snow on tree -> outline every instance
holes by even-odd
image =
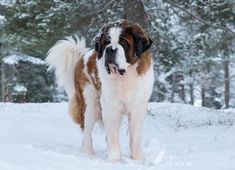
[[[0,54],[1,58],[8,56],[14,51],[43,59],[50,47],[58,40],[68,35],[77,34],[84,36],[89,47],[93,47],[92,40],[100,28],[106,23],[121,19],[127,19],[133,22],[137,22],[142,25],[153,40],[153,55],[155,63],[154,67],[155,73],[155,83],[151,101],[165,101],[189,103],[193,105],[199,103],[203,106],[217,108],[234,106],[235,94],[234,87],[235,81],[234,74],[235,30],[235,13],[234,6],[235,2],[231,1],[215,0],[205,1],[189,0],[185,1],[181,0],[151,0],[147,1],[139,0],[122,0],[118,1],[112,0],[83,0],[79,1],[75,0],[65,0],[34,1],[28,0],[22,1],[18,0],[10,1],[6,0],[0,2],[0,14],[3,21],[0,40],[1,48]],[[44,81],[49,83],[48,87],[50,95],[54,95],[54,101],[56,85],[48,82],[53,82],[52,75],[49,74],[50,80],[44,77],[44,73],[37,73],[43,76]],[[37,65],[41,70],[46,69],[41,65]],[[38,95],[41,92],[36,90]]]

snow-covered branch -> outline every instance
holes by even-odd
[[[233,34],[231,35],[235,37],[235,32],[232,30],[228,28],[221,25],[217,25],[209,22],[193,14],[187,10],[176,3],[170,0],[166,0],[164,1],[175,7],[179,9],[189,15],[196,20],[205,25],[215,28],[220,29],[228,33]]]

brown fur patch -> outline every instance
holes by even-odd
[[[126,56],[128,61],[133,65],[134,64],[139,60],[135,57],[134,50],[134,43],[133,36],[131,34],[127,33],[123,35],[122,38],[126,40],[128,43],[129,44],[129,48],[128,55]]]
[[[83,71],[84,67],[84,63],[83,59],[84,58],[80,59],[76,66],[75,71],[74,77],[75,83],[75,96],[71,99],[69,107],[69,111],[71,116],[76,123],[80,124],[81,129],[83,130],[84,128],[84,115],[86,107],[86,105],[84,99],[83,92],[84,88],[89,81],[84,72]]]
[[[147,35],[144,31],[142,27],[138,24],[136,24],[130,23],[126,21],[121,21],[119,24],[119,25],[124,31],[123,36],[124,34],[124,37],[128,42],[130,46],[130,48],[128,58],[131,64],[135,64],[137,61],[138,63],[136,70],[139,75],[141,75],[145,74],[148,70],[151,64],[152,55],[150,50],[149,49],[143,53],[141,55],[138,60],[136,56],[135,55],[135,51],[136,49],[134,39],[137,38],[142,40],[143,42],[148,44],[150,40]]]
[[[140,75],[141,75],[145,74],[148,70],[151,64],[152,54],[151,56],[151,52],[152,51],[148,50],[143,53],[138,61],[138,65],[136,69],[137,73]]]
[[[145,34],[144,30],[139,24],[135,23],[131,23],[125,20],[121,21],[120,21],[119,25],[125,32],[130,33],[134,36],[139,36],[137,37],[142,38],[146,40],[147,41],[148,41],[148,37],[146,33]]]
[[[87,64],[87,68],[88,74],[89,74],[93,84],[94,85],[97,92],[100,92],[101,88],[101,82],[99,78],[98,71],[96,65],[97,54],[95,51],[90,57],[88,60]]]
[[[69,112],[75,123],[80,124],[81,128],[84,129],[84,122],[83,124],[84,120],[83,122],[84,118],[84,114],[82,114],[81,107],[78,102],[77,99],[78,98],[74,95],[72,99],[70,100],[69,105]]]
[[[119,21],[108,24],[101,28],[100,33],[95,37],[93,42],[95,45],[95,49],[98,54],[98,58],[101,58],[103,54],[103,52],[105,48],[110,42],[110,38],[108,33],[111,27],[120,27],[122,30],[121,37],[122,37],[126,40],[127,40],[130,45],[130,50],[128,51],[129,55],[126,56],[129,63],[134,64],[135,64],[137,59],[135,58],[135,54],[137,54],[137,57],[140,57],[141,50],[138,45],[138,41],[140,41],[144,44],[149,44],[149,48],[151,46],[152,42],[150,38],[148,36],[144,31],[144,30],[139,24],[135,23],[131,23],[125,20],[120,20],[122,21]]]
[[[123,38],[127,41],[130,46],[130,48],[128,54],[128,59],[132,65],[138,62],[138,64],[136,70],[139,75],[142,75],[147,72],[151,64],[151,59],[152,57],[150,49],[141,54],[140,58],[138,59],[135,55],[134,43],[134,39],[133,35],[137,34],[139,36],[144,40],[145,40],[147,44],[148,40],[149,42],[148,37],[144,32],[142,28],[137,24],[131,24],[125,21],[121,23],[121,24],[124,30],[122,37]]]

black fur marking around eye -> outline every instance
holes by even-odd
[[[95,41],[95,50],[96,50],[98,54],[97,58],[99,59],[103,56],[103,52],[105,48],[109,43],[110,45],[110,38],[106,33],[102,33],[99,38],[98,36]]]
[[[125,48],[130,48],[130,46],[128,42],[128,41],[123,38],[120,38],[119,42],[120,44],[121,45]]]

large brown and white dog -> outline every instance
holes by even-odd
[[[130,23],[127,21],[119,21],[105,25],[94,39],[95,49],[90,51],[86,48],[84,39],[74,38],[68,37],[64,40],[57,42],[49,51],[46,60],[50,69],[55,69],[55,74],[59,85],[63,86],[69,97],[69,111],[74,121],[80,125],[83,131],[82,150],[89,154],[93,154],[92,137],[92,130],[96,121],[101,120],[103,121],[106,133],[110,161],[116,161],[120,160],[119,132],[120,122],[122,114],[128,115],[130,136],[130,149],[132,158],[138,160],[145,159],[141,149],[141,131],[145,114],[147,110],[147,104],[151,94],[154,80],[153,69],[153,62],[150,49],[152,42],[141,27],[137,24]]]

